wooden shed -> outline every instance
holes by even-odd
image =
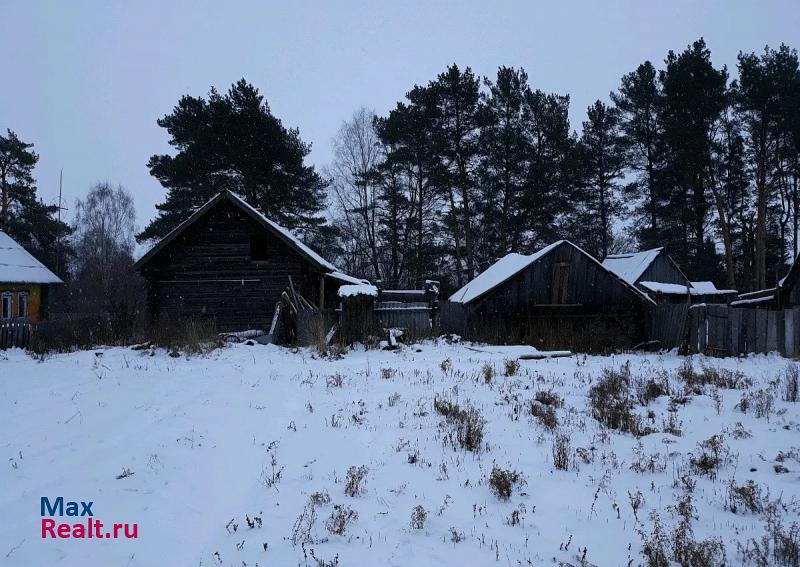
[[[151,315],[159,316],[213,319],[219,331],[232,331],[252,329],[268,329],[282,292],[288,288],[290,276],[297,291],[321,308],[337,306],[337,288],[344,283],[359,284],[363,281],[342,273],[286,229],[266,217],[233,193],[223,190],[172,231],[136,262],[135,267],[149,283],[148,304]]]
[[[546,348],[569,348],[585,351],[593,351],[634,346],[643,340],[646,307],[654,303],[647,295],[606,268],[593,257],[569,241],[560,240],[531,255],[508,254],[453,294],[442,310],[443,327],[453,311],[461,311],[463,332],[470,338],[492,342],[524,342]]]
[[[717,289],[713,283],[708,281],[692,282],[687,278],[662,246],[649,250],[610,255],[603,261],[603,266],[630,284],[635,286],[660,304],[673,303],[726,303],[735,298],[738,292],[730,289]]]
[[[50,285],[63,283],[61,279],[52,272],[6,233],[0,230],[0,319],[6,322],[13,321],[24,321],[34,324],[46,318]]]

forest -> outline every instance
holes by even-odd
[[[96,274],[119,274],[132,264],[135,244],[160,238],[221,189],[232,190],[269,217],[291,229],[350,274],[400,288],[419,286],[424,279],[440,279],[444,292],[461,286],[508,252],[530,253],[557,239],[567,238],[601,260],[610,253],[664,246],[691,280],[711,280],[721,286],[746,291],[774,286],[797,256],[800,227],[800,72],[797,51],[785,45],[755,53],[739,53],[735,70],[715,66],[708,46],[702,38],[682,50],[668,52],[661,63],[646,61],[620,78],[619,88],[589,106],[579,127],[569,122],[569,93],[548,93],[536,88],[523,68],[499,67],[494,77],[478,77],[469,66],[450,65],[425,85],[413,85],[388,112],[377,113],[364,105],[343,121],[333,141],[333,162],[318,169],[309,163],[310,145],[302,139],[299,129],[283,125],[257,88],[243,78],[223,93],[212,87],[206,98],[186,94],[157,124],[168,133],[172,154],[153,154],[146,166],[167,192],[156,216],[137,234],[130,190],[103,182],[90,189],[69,223],[60,220],[60,206],[44,204],[37,194],[34,170],[38,158],[31,141],[23,141],[13,129],[0,136],[0,229],[10,234],[67,281],[85,281],[72,292],[98,296],[98,310],[130,310],[130,280],[100,285]]]

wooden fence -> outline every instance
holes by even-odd
[[[8,320],[0,320],[0,349],[6,349],[15,347],[24,348],[29,345],[33,332],[33,326],[27,319],[10,319]]]
[[[647,313],[648,340],[658,340],[663,347],[669,349],[682,347],[686,341],[689,325],[689,305],[685,303],[678,304],[662,304],[650,307]]]
[[[721,356],[738,355],[750,353],[765,353],[775,351],[787,356],[800,356],[800,333],[795,332],[800,326],[800,307],[778,310],[735,308],[724,305],[696,305],[689,310],[689,320],[688,351],[695,353],[703,353]]]
[[[400,328],[419,333],[429,333],[433,326],[432,314],[434,310],[428,302],[379,301],[374,304],[374,314],[384,328]]]

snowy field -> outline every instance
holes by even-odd
[[[0,565],[206,566],[562,565],[664,565],[662,557],[689,565],[795,565],[790,554],[800,539],[800,404],[789,401],[797,375],[786,360],[774,355],[738,359],[685,358],[672,354],[627,355],[512,361],[532,348],[424,343],[395,351],[359,350],[334,360],[318,358],[312,351],[238,345],[188,357],[111,348],[34,359],[19,350],[0,353],[0,505]],[[138,539],[41,539],[40,497],[93,502],[94,519],[138,524]]]

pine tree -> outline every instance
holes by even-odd
[[[525,71],[501,66],[498,70],[496,82],[484,81],[490,92],[483,94],[484,107],[480,143],[480,164],[478,172],[480,198],[476,203],[476,211],[480,219],[480,243],[478,247],[479,264],[484,268],[499,257],[518,249],[522,241],[526,220],[522,201],[525,190],[529,148],[525,134],[525,98],[529,88]]]
[[[666,218],[662,233],[667,246],[691,278],[713,279],[716,262],[714,247],[706,232],[710,205],[708,195],[714,128],[727,104],[727,69],[714,69],[710,59],[710,53],[702,37],[680,54],[670,51],[666,60],[666,69],[659,74],[663,92],[663,105],[661,111],[665,152],[665,168],[664,177],[668,198],[664,211]]]
[[[587,109],[587,120],[583,122],[583,131],[580,141],[580,152],[582,167],[584,196],[582,206],[583,218],[580,226],[590,229],[584,235],[582,244],[594,255],[602,260],[608,255],[612,242],[612,227],[615,220],[622,210],[619,194],[618,182],[623,176],[625,164],[625,155],[620,128],[620,111],[598,100]]]
[[[652,63],[646,61],[634,71],[623,76],[619,91],[610,93],[611,98],[620,113],[621,119],[622,143],[625,149],[629,166],[636,174],[636,180],[628,186],[635,201],[634,215],[637,227],[635,231],[639,241],[644,248],[652,248],[660,245],[660,210],[663,206],[663,198],[658,183],[658,174],[662,158],[662,133],[659,121],[659,113],[662,102],[662,96],[657,79],[657,73]]]
[[[468,282],[475,276],[474,213],[475,171],[477,163],[480,117],[480,82],[468,66],[463,72],[454,63],[428,87],[435,96],[438,112],[434,133],[437,150],[440,160],[438,185],[445,190],[450,206],[448,218],[453,235],[456,264],[456,277],[459,287],[464,283],[461,264],[461,235],[464,243],[463,253],[466,261],[466,277]]]
[[[242,79],[222,95],[212,88],[207,99],[183,96],[170,114],[157,121],[170,135],[170,143],[178,152],[174,155],[153,155],[147,163],[150,171],[168,191],[166,201],[158,206],[159,214],[137,238],[141,240],[162,236],[190,215],[196,208],[222,190],[230,190],[269,217],[290,228],[298,228],[317,235],[324,231],[325,220],[320,214],[324,207],[326,183],[312,167],[303,162],[310,152],[310,146],[301,140],[298,129],[288,129],[272,114],[268,105],[257,89]]]
[[[58,206],[44,204],[37,195],[37,189],[33,175],[33,170],[39,158],[33,149],[33,144],[24,142],[14,132],[9,129],[6,136],[0,135],[0,229],[10,235],[47,266],[64,277],[66,269],[59,261],[59,254],[65,255],[69,254],[69,247],[61,243],[70,232],[70,227],[65,223],[57,220]]]
[[[565,232],[566,220],[571,212],[578,185],[578,165],[575,137],[571,134],[568,114],[570,97],[529,89],[525,94],[523,114],[527,154],[525,189],[521,198],[522,214],[525,220],[523,240],[519,249],[529,252],[536,250],[558,238],[570,236]]]
[[[780,268],[771,274],[771,281],[780,276],[786,262],[788,223],[792,220],[793,250],[797,250],[797,219],[798,151],[795,135],[796,104],[800,97],[800,76],[797,53],[783,44],[777,51],[766,47],[762,55],[740,53],[738,61],[739,77],[736,99],[745,127],[748,156],[750,160],[756,193],[755,257],[755,284],[759,289],[769,285],[767,266],[777,264]],[[778,249],[770,254],[769,239],[770,225],[777,227]],[[777,215],[777,219],[769,219],[773,215]],[[778,257],[771,260],[770,255]]]

